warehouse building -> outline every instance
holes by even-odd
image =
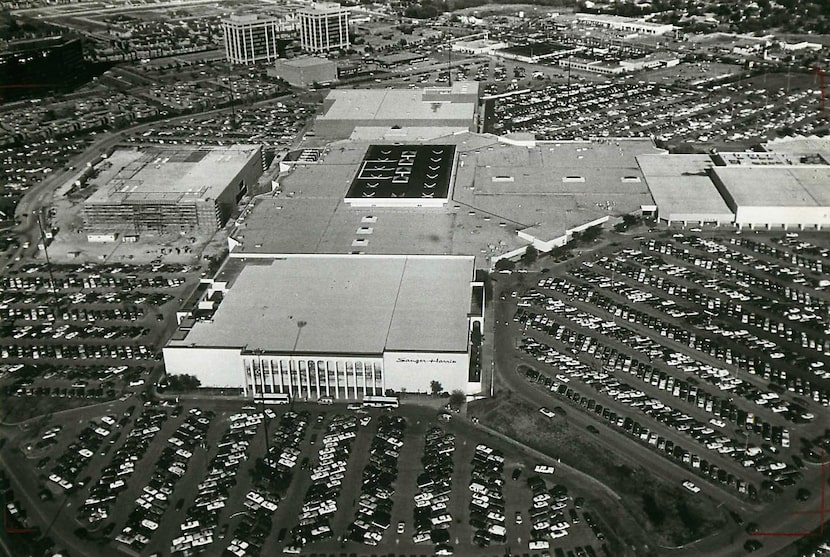
[[[87,231],[140,233],[144,231],[191,230],[212,233],[225,224],[232,210],[263,173],[262,148],[257,145],[235,145],[226,147],[145,147],[134,149],[118,149],[99,167],[101,171],[90,184],[98,189],[83,203],[82,213]]]
[[[308,87],[315,84],[322,85],[327,85],[337,80],[337,68],[335,63],[325,58],[309,56],[298,57],[278,60],[273,69],[268,69],[268,74],[283,79],[293,86]]]
[[[715,164],[710,155],[702,154],[686,154],[664,155],[639,155],[637,161],[644,175],[653,198],[657,217],[668,225],[696,226],[705,224],[714,225],[728,225],[734,221],[734,214],[721,195],[710,177]]]
[[[790,227],[821,229],[830,226],[830,165],[783,166],[752,166],[715,167],[712,180],[729,207],[735,214],[735,223],[738,227],[792,228]]]
[[[639,155],[637,160],[653,197],[658,218],[670,225],[724,225],[754,228],[777,228],[822,229],[830,225],[830,141],[818,138],[796,138],[771,142],[765,145],[766,151],[726,152],[692,155]]]
[[[192,374],[205,386],[241,389],[248,396],[282,393],[310,401],[325,396],[341,399],[360,399],[367,395],[383,395],[390,391],[428,393],[432,381],[439,381],[446,391],[459,389],[471,395],[481,390],[480,370],[470,363],[470,345],[474,329],[480,332],[483,324],[484,285],[474,282],[474,258],[461,256],[395,256],[365,257],[322,255],[306,255],[286,258],[230,258],[211,283],[195,319],[186,319],[163,351],[167,374]]]

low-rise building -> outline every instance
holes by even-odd
[[[362,256],[306,255],[294,257],[255,258],[244,261],[232,257],[214,279],[204,298],[214,301],[209,315],[181,327],[164,349],[165,367],[169,375],[190,374],[199,378],[203,386],[239,388],[248,396],[282,394],[314,400],[323,396],[339,399],[360,399],[368,395],[384,395],[388,391],[429,393],[431,381],[439,381],[446,391],[459,389],[470,395],[481,391],[480,371],[470,364],[470,337],[474,327],[481,331],[483,315],[483,299],[483,285],[474,282],[474,258],[461,256]]]
[[[273,69],[268,70],[269,75],[281,78],[294,86],[307,87],[315,84],[328,84],[337,80],[337,68],[334,62],[325,58],[309,56],[302,56],[293,58],[281,59],[277,61]]]

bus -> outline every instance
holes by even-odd
[[[284,405],[290,403],[290,395],[283,393],[266,393],[264,396],[262,395],[255,396],[254,401],[259,403],[270,404]]]
[[[399,401],[397,397],[377,396],[368,395],[363,398],[362,403],[364,407],[377,408],[399,408]]]

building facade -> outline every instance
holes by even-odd
[[[334,62],[322,57],[303,56],[301,57],[277,60],[273,69],[268,70],[269,74],[283,79],[293,86],[308,87],[317,84],[329,84],[337,80],[337,68]]]
[[[262,61],[272,61],[279,58],[279,52],[287,37],[296,33],[296,25],[293,18],[262,17],[257,15],[234,15],[223,22],[226,58],[230,62],[236,64],[250,64]]]
[[[343,48],[348,48],[350,44],[349,35],[349,10],[335,3],[318,3],[302,9],[297,12],[301,47],[308,52],[320,53]]]
[[[625,33],[636,33],[646,35],[662,35],[673,32],[676,28],[672,25],[652,22],[644,19],[626,17],[603,14],[579,14],[577,17],[577,22],[582,25],[592,27],[603,28]]]
[[[46,38],[12,40],[0,45],[0,83],[3,99],[9,101],[32,96],[38,96],[51,91],[69,90],[83,80],[86,69],[83,56],[81,39],[54,36]]]
[[[338,399],[355,399],[392,392],[430,393],[432,381],[438,381],[447,392],[458,389],[470,395],[481,391],[480,366],[471,364],[470,349],[473,329],[482,330],[484,313],[483,284],[475,281],[472,256],[368,256],[306,255],[297,257],[231,258],[204,293],[206,300],[213,300],[212,291],[224,292],[208,312],[193,311],[193,319],[184,318],[163,352],[167,375],[191,374],[199,378],[202,386],[238,389],[247,397],[285,393],[299,400],[315,400],[323,396]],[[439,310],[423,303],[422,297],[439,301]]]

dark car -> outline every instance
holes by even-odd
[[[744,549],[749,553],[756,551],[762,548],[763,544],[758,540],[755,539],[751,539],[746,541],[744,545]]]

